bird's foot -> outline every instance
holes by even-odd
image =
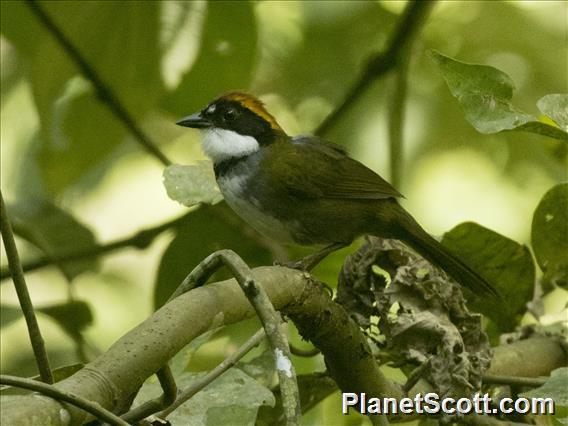
[[[293,269],[309,272],[316,266],[326,257],[331,253],[335,251],[348,245],[350,243],[333,243],[316,252],[301,259],[295,261],[283,262],[275,262],[275,265],[284,266]]]
[[[275,260],[274,265],[279,266],[281,266],[302,271],[308,271],[311,269],[309,264],[305,261],[306,259],[307,258],[303,258],[295,261],[276,261]]]

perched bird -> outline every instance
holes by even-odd
[[[368,235],[401,240],[421,254],[425,258],[443,269],[454,279],[474,292],[497,293],[488,282],[429,235],[397,201],[401,194],[375,172],[348,156],[344,149],[315,136],[288,136],[258,98],[245,93],[233,92],[216,99],[201,111],[177,121],[178,125],[200,129],[202,133],[202,146],[205,153],[213,162],[218,185],[228,205],[246,222],[261,233],[280,242],[304,245],[327,245],[322,250],[301,260],[296,266],[307,271],[333,251],[350,244],[357,236]]]

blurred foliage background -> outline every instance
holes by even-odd
[[[140,126],[174,163],[191,164],[203,159],[197,133],[173,125],[178,118],[198,110],[221,93],[241,88],[260,96],[288,134],[311,133],[339,103],[360,74],[369,57],[383,49],[406,3],[397,1],[119,2],[109,1],[41,2],[43,8],[95,69]],[[467,122],[434,63],[425,54],[430,48],[464,61],[495,66],[510,75],[516,84],[514,103],[528,113],[537,114],[536,100],[549,93],[568,93],[566,41],[567,2],[439,1],[413,47],[408,72],[407,114],[404,126],[403,172],[399,190],[405,195],[404,206],[432,233],[438,235],[469,219],[520,242],[529,243],[532,213],[546,190],[566,178],[566,148],[559,141],[519,131],[482,136]],[[43,255],[75,252],[125,238],[185,214],[188,210],[168,198],[162,183],[162,165],[141,148],[124,126],[98,98],[95,90],[23,1],[1,1],[1,181],[24,264]],[[216,248],[234,248],[251,266],[272,263],[273,253],[255,239],[233,214],[221,206],[196,210],[180,227],[167,229],[142,250],[130,247],[100,258],[49,266],[26,275],[34,303],[41,308],[38,315],[54,367],[90,359],[147,316],[196,263]],[[394,93],[392,75],[376,81],[325,136],[345,147],[359,160],[389,179],[387,120]],[[37,374],[23,321],[15,308],[17,301],[9,279],[1,281],[2,310],[1,371],[6,373],[30,376]],[[195,354],[191,366],[197,371],[213,368],[259,326],[253,320],[223,330]],[[359,423],[359,416],[338,417],[337,393],[310,413],[306,424]],[[324,262],[315,273],[333,286],[344,255],[354,248],[341,251]],[[299,373],[325,369],[321,358],[294,360]],[[558,306],[567,295],[544,302]],[[292,341],[305,348],[291,327]]]

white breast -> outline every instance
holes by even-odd
[[[259,150],[259,144],[255,138],[251,136],[246,136],[230,130],[215,128],[202,129],[202,146],[205,153],[214,163],[218,163],[234,157],[240,157],[251,154]]]
[[[226,202],[243,220],[262,234],[277,241],[285,243],[293,243],[294,241],[290,233],[283,225],[280,221],[266,213],[261,209],[258,200],[246,196],[244,189],[248,176],[230,174],[219,177],[218,184]]]

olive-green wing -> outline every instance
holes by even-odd
[[[402,197],[402,195],[380,176],[362,164],[348,156],[344,149],[315,137],[298,137],[289,142],[282,142],[283,146],[277,150],[280,154],[271,165],[274,178],[279,180],[279,184],[284,186],[287,191],[296,196],[304,198],[364,199],[382,199],[394,197]]]

